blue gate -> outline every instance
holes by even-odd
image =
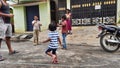
[[[35,15],[37,15],[39,18],[39,6],[37,5],[33,6],[26,6],[26,13],[27,25],[27,31],[33,31],[32,21],[33,21]]]

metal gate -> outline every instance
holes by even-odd
[[[71,0],[71,4],[72,16],[72,25],[94,25],[98,23],[112,24],[116,24],[115,21],[116,23],[116,18],[117,4],[117,0]]]
[[[67,4],[66,0],[58,0],[58,19],[60,20],[62,15],[66,14],[65,13],[65,9],[66,11]]]

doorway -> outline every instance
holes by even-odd
[[[34,6],[26,6],[26,17],[27,21],[26,19],[27,23],[27,31],[33,31],[32,20],[33,22],[34,18],[35,15],[39,17],[39,7],[40,6],[36,5]],[[31,12],[31,10],[32,10],[32,11]],[[40,19],[41,18],[39,18],[39,19]]]
[[[56,2],[54,0],[50,0],[50,6],[51,12],[50,10],[51,14],[51,22],[55,22],[56,23],[57,22],[56,11]]]

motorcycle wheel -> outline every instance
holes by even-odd
[[[106,40],[115,40],[114,35],[109,33],[106,33],[108,34],[104,34],[100,39],[100,42],[101,46],[105,51],[110,52],[114,52],[118,50],[119,48],[119,44],[117,43],[111,43]]]

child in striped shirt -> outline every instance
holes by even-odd
[[[42,42],[44,43],[49,41],[50,42],[48,46],[48,48],[45,53],[50,56],[52,57],[52,62],[54,63],[58,63],[58,61],[56,51],[58,48],[59,43],[61,45],[60,37],[59,36],[57,31],[56,30],[57,28],[55,24],[51,23],[50,25],[49,23],[49,29],[50,31],[48,35],[48,39]]]

